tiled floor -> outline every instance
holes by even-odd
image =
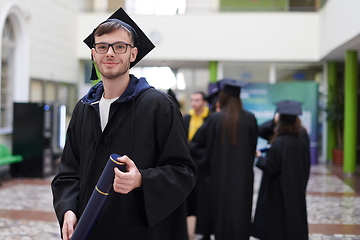
[[[358,173],[350,176],[343,176],[341,166],[333,166],[318,165],[312,167],[308,188],[307,202],[310,240],[360,240],[360,177]],[[52,197],[50,187],[51,178],[44,179],[12,179],[3,181],[0,191],[0,240],[60,240],[60,234],[58,224],[52,206]],[[257,198],[257,192],[261,177],[261,170],[255,169],[254,203]]]
[[[3,181],[0,190],[0,240],[61,240],[59,228],[52,206],[52,196],[50,186],[51,178],[45,179],[15,179]]]

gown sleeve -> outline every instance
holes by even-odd
[[[59,172],[52,181],[51,185],[53,196],[53,203],[56,214],[61,227],[62,227],[64,213],[69,210],[72,210],[77,216],[78,212],[78,198],[80,186],[79,175],[79,154],[77,150],[78,148],[79,140],[78,135],[76,129],[76,123],[80,117],[82,116],[78,114],[82,112],[82,104],[78,103],[75,109],[67,130],[65,147],[64,148],[59,167]]]
[[[304,146],[304,150],[307,154],[307,161],[305,162],[303,171],[305,175],[306,181],[307,182],[309,178],[310,174],[311,159],[310,154],[310,139],[308,134],[305,128],[302,127],[301,130],[301,138],[303,141]]]
[[[274,133],[274,129],[275,125],[273,118],[272,120],[267,121],[260,125],[259,126],[259,136],[264,139],[268,141],[270,141]]]
[[[281,173],[282,166],[282,162],[281,151],[278,141],[274,141],[272,144],[271,148],[269,150],[266,154],[266,156],[262,156],[258,158],[256,165],[258,167],[269,174],[270,175],[276,175]]]
[[[172,213],[183,203],[195,184],[196,172],[196,167],[190,155],[188,148],[188,142],[183,127],[181,112],[172,104],[163,114],[159,122],[155,133],[156,137],[156,144],[161,153],[153,168],[144,169],[140,171],[142,175],[142,183],[141,190],[134,192],[137,196],[139,210],[143,213],[141,221],[145,227],[150,227],[161,221]]]

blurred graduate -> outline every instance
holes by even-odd
[[[203,176],[204,183],[198,189],[198,198],[197,217],[195,233],[205,236],[214,234],[216,240],[227,240],[231,239],[242,240],[248,240],[250,235],[253,189],[253,164],[255,156],[258,133],[258,128],[256,120],[253,114],[244,110],[242,104],[240,97],[241,88],[248,83],[231,79],[224,79],[220,81],[221,89],[218,96],[220,111],[212,113],[207,120],[199,129],[190,143],[190,151],[193,158],[198,167],[199,175]]]
[[[263,174],[256,208],[253,226],[252,235],[262,240],[303,240],[308,239],[308,229],[306,205],[306,191],[310,170],[310,158],[309,139],[307,134],[305,134],[298,116],[302,114],[301,103],[294,101],[282,101],[277,103],[277,112],[279,115],[272,135],[270,141],[271,147],[264,156],[260,151],[257,151],[257,157],[256,166],[263,170]]]

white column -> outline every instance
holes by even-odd
[[[269,83],[271,84],[275,84],[276,82],[276,65],[274,64],[270,64],[269,75]]]
[[[222,62],[218,62],[217,67],[217,80],[220,80],[224,78],[224,67]]]

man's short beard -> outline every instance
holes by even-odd
[[[103,78],[110,79],[115,79],[126,74],[128,71],[130,67],[130,61],[129,61],[125,63],[124,63],[121,69],[117,72],[107,72],[104,74],[99,68],[99,71],[103,77]]]
[[[109,79],[115,79],[126,74],[128,72],[128,68],[126,69],[121,69],[121,71],[120,72],[116,72],[112,73],[112,72],[104,74],[100,72],[104,78]]]

